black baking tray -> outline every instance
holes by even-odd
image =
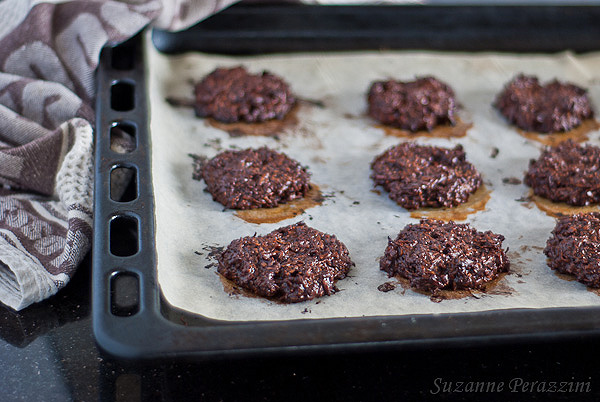
[[[93,328],[98,345],[109,354],[123,358],[197,357],[208,358],[271,353],[341,351],[374,348],[462,345],[575,336],[596,336],[600,334],[600,307],[529,309],[510,309],[472,313],[415,315],[249,322],[220,321],[188,313],[168,304],[161,296],[156,269],[154,205],[151,172],[148,110],[143,46],[141,35],[124,44],[103,49],[97,74],[98,91],[95,148],[95,222],[93,252]],[[561,50],[586,51],[600,49],[600,10],[595,7],[438,7],[403,6],[389,7],[360,6],[348,7],[284,5],[274,6],[241,5],[233,7],[186,31],[178,33],[153,31],[153,40],[158,49],[169,53],[194,50],[236,54],[277,51],[397,49],[491,50],[555,52]],[[111,139],[121,128],[135,138],[135,150],[121,154],[111,148]],[[123,196],[111,194],[111,177],[115,169],[129,172],[134,176]],[[507,40],[507,25],[518,31]]]

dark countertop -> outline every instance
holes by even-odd
[[[112,359],[97,349],[91,329],[90,284],[90,269],[87,261],[78,271],[69,285],[52,298],[18,313],[0,306],[0,400],[86,401],[97,400],[181,401],[190,399],[212,401],[275,401],[284,400],[388,401],[406,399],[455,399],[548,400],[596,400],[600,394],[600,371],[592,351],[600,347],[600,339],[575,337],[538,343],[528,343],[400,350],[396,349],[368,353],[332,354],[206,361],[180,360],[160,360],[145,362],[126,362]],[[563,381],[566,391],[575,387],[588,392],[541,392],[542,381],[547,391],[554,381],[557,391]],[[488,387],[488,392],[465,392],[476,383]],[[443,392],[450,386],[457,392]]]

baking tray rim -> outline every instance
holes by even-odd
[[[104,51],[98,72],[97,126],[95,148],[95,228],[93,254],[93,328],[97,343],[108,354],[124,358],[241,356],[254,353],[338,350],[391,346],[410,347],[480,342],[538,340],[559,337],[593,335],[600,335],[600,307],[525,308],[492,310],[479,312],[330,318],[281,321],[227,321],[204,317],[176,308],[163,299],[157,280],[156,259],[154,244],[154,209],[150,162],[150,138],[146,103],[138,104],[133,112],[119,113],[110,110],[110,86],[119,80],[135,83],[136,98],[146,101],[145,64],[142,59],[136,60],[133,72],[114,71],[110,67],[110,51]],[[139,277],[139,311],[132,316],[118,317],[110,313],[110,280],[117,272],[131,272]],[[124,215],[139,219],[139,251],[125,259],[109,254],[109,223],[114,217]],[[109,198],[109,172],[116,166],[133,166],[138,172],[138,198],[132,202],[116,203]],[[138,126],[136,150],[126,155],[113,153],[109,148],[108,128],[113,121],[135,121]],[[137,52],[143,57],[142,34],[137,39]],[[297,340],[289,335],[291,331],[303,333],[302,339]],[[470,333],[465,333],[465,325],[469,325]],[[355,331],[351,334],[341,334],[350,330]],[[239,341],[248,340],[250,344]]]

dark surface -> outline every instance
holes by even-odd
[[[337,280],[345,278],[352,265],[347,247],[334,236],[309,227],[303,222],[279,228],[264,236],[249,236],[234,240],[227,247],[223,253],[218,256],[218,273],[256,295],[272,298],[287,303],[296,303],[335,293]]]
[[[525,184],[532,188],[536,195],[549,199],[555,202],[562,202],[576,206],[582,206],[600,203],[600,176],[598,172],[600,168],[600,148],[590,144],[581,145],[569,140],[559,144],[558,146],[545,149],[537,160],[531,160],[524,179]]]
[[[101,354],[95,346],[91,328],[90,305],[90,270],[88,265],[83,265],[69,284],[54,297],[18,313],[0,307],[0,388],[2,401],[99,401],[178,401],[191,400],[214,401],[297,401],[318,400],[341,401],[395,401],[407,397],[414,400],[593,400],[600,396],[600,376],[594,351],[600,346],[600,338],[569,337],[554,341],[513,344],[486,344],[478,346],[423,348],[408,350],[391,349],[367,353],[309,354],[302,356],[258,357],[247,359],[203,361],[166,359],[141,362],[129,362],[113,360]],[[579,389],[589,383],[590,392],[566,393],[523,392],[523,383],[514,394],[509,387],[511,380],[513,385],[523,382],[555,382],[584,383]],[[441,391],[448,382],[467,382],[484,382],[504,385],[503,392],[475,393]]]
[[[368,97],[368,115],[383,124],[415,132],[421,130],[430,130],[439,125],[452,125],[456,123],[455,115],[457,107],[454,91],[447,85],[433,77],[423,77],[414,81],[404,82],[391,80],[373,82],[369,90]]]
[[[467,224],[461,224],[431,220],[422,220],[417,224],[411,224],[402,229],[395,240],[388,239],[388,245],[380,262],[380,268],[391,276],[399,275],[410,280],[410,285],[418,289],[434,292],[443,289],[456,290],[473,289],[484,290],[487,283],[498,277],[499,273],[508,272],[510,264],[502,246],[504,237],[489,231],[481,232]]]
[[[481,176],[472,164],[466,160],[466,155],[461,145],[451,149],[406,142],[390,148],[375,158],[371,164],[372,172],[371,176],[376,186],[381,186],[388,192],[391,199],[404,208],[411,210],[426,207],[452,207],[464,203],[482,184]]]
[[[194,88],[196,115],[200,117],[212,117],[217,120],[226,123],[242,122],[251,123],[260,122],[275,119],[281,120],[290,112],[296,101],[290,91],[288,84],[280,77],[266,71],[259,74],[251,74],[243,67],[235,67],[233,68],[218,68],[202,79]]]
[[[548,258],[548,266],[562,273],[572,275],[579,281],[591,287],[600,288],[600,213],[592,212],[591,213],[560,217],[552,233],[552,237],[548,241],[544,252]]]
[[[581,125],[584,120],[593,118],[594,114],[585,89],[569,83],[564,83],[557,80],[542,85],[536,76],[519,75],[508,83],[496,99],[495,106],[509,122],[524,130],[543,133],[560,132],[568,131]]]
[[[193,178],[198,180],[202,178],[206,183],[208,192],[212,195],[214,200],[229,208],[243,210],[261,208],[271,208],[305,196],[310,188],[309,182],[310,178],[309,173],[296,161],[290,158],[286,154],[264,147],[256,149],[247,149],[236,151],[229,150],[220,153],[205,163],[201,163],[200,158],[193,156],[194,160]]]

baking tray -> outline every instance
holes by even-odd
[[[480,343],[574,336],[597,336],[600,332],[600,307],[497,310],[473,313],[416,315],[250,322],[219,321],[188,313],[169,305],[161,296],[157,278],[154,238],[154,207],[151,174],[144,56],[141,35],[123,45],[103,50],[99,66],[95,152],[95,232],[93,250],[93,327],[97,342],[104,351],[121,358],[194,357],[214,357],[287,352],[334,351],[388,347],[407,347]],[[404,39],[417,25],[420,37],[409,48],[439,49],[440,43],[434,39],[445,35],[444,26],[430,26],[429,31],[419,24],[403,26],[403,18],[429,18],[433,15],[445,15],[447,29],[451,29],[453,20],[468,24],[464,17],[464,7],[387,7],[241,6],[234,7],[208,20],[206,24],[214,29],[203,28],[204,23],[186,32],[175,34],[155,31],[152,36],[158,48],[169,52],[206,49],[201,45],[215,28],[228,44],[241,32],[252,33],[255,47],[267,52],[269,43],[288,26],[308,39],[302,48],[300,38],[291,50],[310,50],[322,34],[317,50],[339,50],[349,27],[346,22],[351,14],[356,37],[362,35],[366,40],[355,42],[356,46],[346,43],[344,49],[391,48],[404,50]],[[531,32],[538,33],[545,27],[550,32],[561,17],[571,14],[570,27],[563,19],[560,31],[561,37],[570,39],[570,45],[562,40],[551,47],[527,49],[522,46],[530,39],[523,31],[515,39],[515,49],[497,49],[492,39],[480,48],[467,50],[555,51],[567,49],[598,50],[600,46],[585,48],[581,43],[598,44],[600,33],[593,23],[600,14],[596,7],[505,7],[472,7],[468,13],[474,24],[484,18],[501,20],[487,23],[493,28],[510,12],[520,18],[526,13],[530,21],[544,21]],[[124,154],[111,149],[111,139],[120,128],[135,137],[135,149]],[[118,180],[115,171],[128,171],[134,177],[123,196],[111,192],[111,180]],[[395,28],[388,27],[384,47],[380,40],[382,31],[371,29],[380,13],[395,16]],[[224,28],[227,18],[268,14],[273,22],[243,18]],[[453,45],[446,39],[443,45],[449,49],[462,49],[459,44],[468,42],[466,28]],[[182,47],[178,34],[197,38]],[[225,53],[253,52],[254,48],[232,50],[225,45]],[[329,49],[326,44],[330,37],[336,38]],[[474,41],[480,33],[477,29],[472,29]],[[305,17],[287,25],[303,12]],[[502,37],[506,31],[499,28],[496,33]],[[207,41],[213,45],[216,38]]]

